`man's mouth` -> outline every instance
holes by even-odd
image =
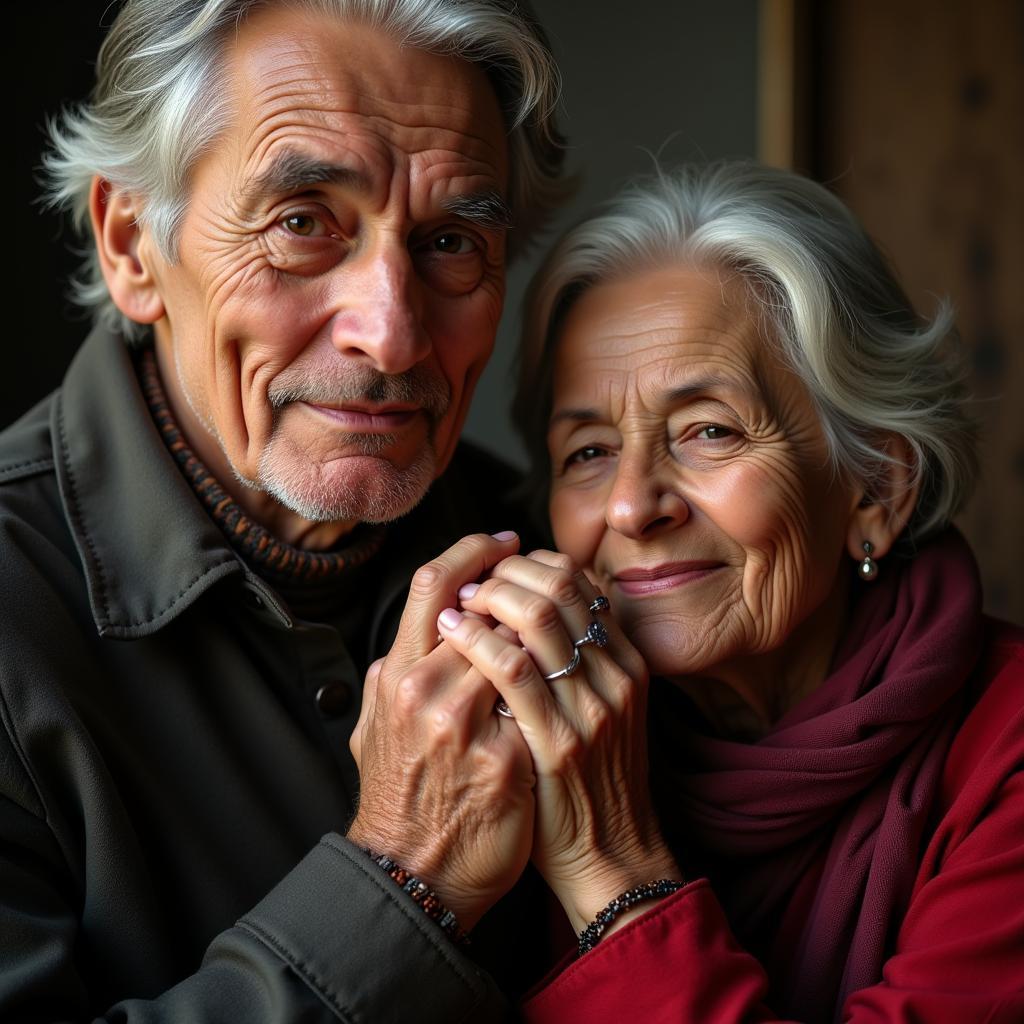
[[[318,413],[333,420],[337,425],[352,433],[372,434],[377,433],[392,433],[405,427],[423,415],[423,409],[417,406],[402,404],[379,405],[352,403],[336,406],[303,401],[303,404]]]

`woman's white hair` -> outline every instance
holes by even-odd
[[[748,162],[729,162],[688,167],[639,182],[562,237],[535,276],[526,298],[515,419],[535,462],[547,474],[545,435],[551,407],[553,351],[568,308],[588,289],[642,269],[678,265],[718,268],[747,280],[764,332],[806,385],[820,413],[835,469],[871,490],[891,460],[885,440],[895,434],[905,439],[913,455],[912,473],[921,490],[906,536],[915,541],[947,524],[965,502],[976,478],[975,427],[968,413],[964,374],[950,305],[942,301],[932,322],[918,317],[882,256],[849,210],[825,187],[793,173]]]
[[[561,81],[543,31],[522,0],[126,0],[99,52],[96,85],[89,101],[65,111],[48,124],[50,147],[43,160],[52,205],[68,210],[80,234],[90,237],[89,194],[94,174],[143,199],[142,217],[167,261],[175,260],[177,235],[188,201],[189,174],[197,159],[229,124],[223,52],[237,26],[254,11],[274,6],[288,6],[378,28],[402,44],[464,59],[482,66],[495,88],[509,131],[510,191],[513,225],[509,240],[510,254],[521,249],[567,192],[563,176],[564,144],[553,117]],[[119,313],[107,291],[93,245],[73,286],[74,299],[93,311],[94,319],[133,337],[142,329]]]

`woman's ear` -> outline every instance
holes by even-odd
[[[109,292],[117,308],[130,319],[138,323],[153,324],[164,316],[164,307],[152,271],[140,257],[140,242],[144,231],[138,220],[139,205],[136,197],[118,189],[106,180],[97,176],[93,178],[90,193],[90,213],[101,269]]]
[[[889,435],[885,442],[886,461],[879,464],[878,471],[868,488],[861,488],[855,495],[859,502],[852,512],[847,540],[847,550],[854,559],[861,562],[865,557],[865,541],[871,545],[871,558],[879,559],[887,554],[908,523],[916,506],[919,493],[919,478],[916,455],[906,439],[899,435]]]

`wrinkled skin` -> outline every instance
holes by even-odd
[[[476,535],[465,538],[415,573],[395,644],[385,659],[372,665],[365,684],[360,718],[349,744],[362,777],[359,809],[347,835],[354,843],[391,856],[431,885],[467,930],[511,887],[525,868],[533,842],[535,777],[528,747],[515,722],[493,713],[497,694],[491,682],[451,645],[437,643],[437,617],[456,602],[459,588],[486,575],[498,562],[516,552],[519,538],[511,534],[494,537]]]
[[[134,222],[142,201],[98,181],[93,203],[112,293],[128,316],[154,324],[160,370],[175,416],[199,455],[248,511],[285,540],[307,547],[326,548],[358,520],[395,518],[416,503],[453,453],[476,381],[490,353],[503,301],[505,228],[495,220],[459,212],[458,199],[482,194],[502,201],[508,183],[505,132],[496,98],[482,70],[465,62],[400,46],[374,30],[284,8],[256,14],[242,25],[228,53],[225,99],[230,116],[227,129],[195,165],[175,263],[162,258],[149,231]]]
[[[822,423],[803,383],[781,363],[744,283],[712,269],[666,266],[600,285],[577,300],[564,321],[557,344],[549,446],[552,463],[551,519],[560,554],[540,552],[499,562],[484,583],[459,591],[466,616],[446,611],[438,622],[443,637],[491,680],[515,714],[538,772],[533,858],[577,930],[625,888],[657,878],[682,878],[658,831],[647,784],[646,736],[647,666],[683,687],[723,733],[754,738],[823,679],[841,624],[849,580],[863,539],[886,553],[913,505],[913,489],[887,508],[866,498],[864,490],[832,472]],[[611,638],[604,649],[585,646],[581,668],[571,678],[545,682],[543,675],[563,666],[592,616],[588,608],[599,588],[608,596],[622,631],[602,612]],[[649,908],[642,905],[618,917],[609,933]]]
[[[558,345],[549,445],[553,474],[550,510],[556,542],[605,589],[626,632],[646,658],[652,672],[679,680],[709,713],[740,728],[762,729],[824,676],[843,612],[850,563],[844,554],[858,533],[857,508],[863,492],[838,477],[830,467],[824,430],[805,386],[778,359],[773,344],[762,336],[756,309],[743,282],[711,270],[667,267],[606,284],[584,295],[567,317]]]
[[[491,351],[503,300],[508,178],[506,132],[495,93],[478,66],[406,47],[357,23],[341,24],[287,7],[258,12],[241,24],[228,50],[223,100],[230,115],[226,129],[194,166],[176,261],[165,260],[146,225],[144,199],[97,178],[90,202],[101,262],[113,300],[127,317],[154,325],[159,370],[176,419],[197,454],[248,513],[285,541],[317,550],[331,546],[360,520],[396,518],[415,503],[452,456],[475,384]],[[514,538],[472,537],[417,573],[395,648],[370,674],[353,749],[362,770],[360,807],[348,833],[353,842],[390,854],[437,889],[467,927],[514,883],[529,857],[534,817],[534,775],[527,748],[515,724],[493,716],[495,691],[456,651],[437,647],[436,618],[463,586],[518,549]]]

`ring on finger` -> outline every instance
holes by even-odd
[[[591,644],[601,648],[605,647],[608,642],[608,634],[604,625],[595,619],[590,622],[583,637],[576,641],[574,645],[577,651],[582,647]]]
[[[501,716],[514,719],[514,715],[507,703],[500,698],[495,704],[494,710]]]
[[[592,616],[610,610],[610,602],[608,598],[602,594],[598,594],[590,604],[588,609]]]
[[[566,665],[561,669],[543,676],[544,680],[549,682],[563,677],[571,676],[576,670],[580,664],[581,658],[580,652],[578,646],[574,645],[572,655]]]

